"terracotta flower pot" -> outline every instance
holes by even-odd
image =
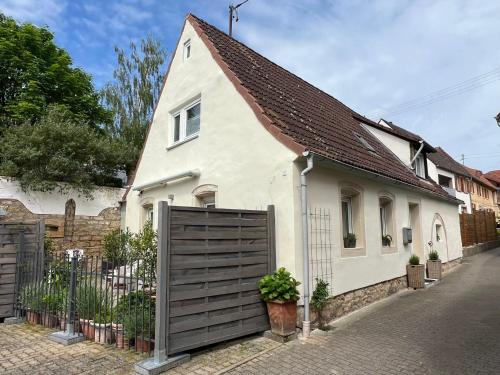
[[[412,265],[408,264],[406,267],[407,271],[408,285],[408,287],[416,289],[425,288],[425,266],[422,264],[416,265]]]
[[[275,334],[282,336],[288,336],[292,334],[296,333],[297,309],[297,301],[267,301],[267,308],[269,316],[271,328],[271,331]]]
[[[57,328],[59,325],[58,317],[55,315],[47,313],[42,313],[41,315],[41,319],[42,325],[48,328]]]
[[[110,323],[92,323],[95,331],[94,338],[94,342],[102,344],[111,343],[113,342],[112,338],[111,325]]]
[[[80,319],[80,324],[81,330],[85,337],[89,339],[94,340],[95,335],[95,331],[94,327],[93,322],[92,320],[86,320]]]
[[[442,265],[441,260],[427,260],[427,273],[429,278],[434,279],[441,279],[442,275]]]
[[[26,313],[26,319],[28,323],[33,324],[39,324],[40,320],[40,315],[39,313],[34,311],[28,310]]]
[[[145,337],[137,336],[135,339],[135,345],[137,352],[143,353],[145,352],[149,352],[153,350],[154,350],[154,339],[152,339]]]

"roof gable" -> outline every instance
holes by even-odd
[[[328,159],[374,173],[431,191],[445,197],[449,197],[438,185],[420,179],[366,129],[360,124],[369,121],[333,97],[286,70],[204,21],[192,15],[188,15],[188,19],[211,52],[213,57],[251,107],[263,125],[280,141],[299,154],[307,149]],[[366,147],[359,137],[360,135],[371,147]]]

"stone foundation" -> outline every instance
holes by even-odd
[[[463,248],[463,257],[469,257],[485,251],[487,251],[495,248],[500,247],[500,239],[496,239],[498,240],[468,246]]]
[[[455,267],[462,263],[462,258],[458,258],[442,264],[442,270],[443,274],[447,273],[448,272]]]
[[[35,214],[28,210],[20,201],[13,199],[0,199],[0,207],[6,211],[7,215],[0,217],[0,221],[27,221],[44,219],[47,236],[53,240],[56,244],[56,251],[60,251],[72,248],[79,248],[84,249],[86,255],[96,255],[101,253],[103,249],[103,241],[106,234],[116,229],[120,229],[120,209],[116,207],[110,207],[103,210],[96,216],[74,215],[74,210],[71,216],[66,215],[46,214]]]
[[[365,306],[389,296],[403,289],[407,289],[407,275],[400,277],[348,292],[334,297],[330,299],[327,305],[322,312],[322,318],[325,323],[332,320],[348,314]],[[311,309],[311,322],[313,326],[318,327],[318,318],[314,309]],[[298,326],[301,327],[304,314],[303,305],[298,308]]]

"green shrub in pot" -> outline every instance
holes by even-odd
[[[419,265],[420,263],[420,259],[416,254],[412,254],[409,260],[409,264],[412,265]]]
[[[429,252],[429,260],[434,261],[440,260],[439,259],[439,253],[435,250],[433,250]]]

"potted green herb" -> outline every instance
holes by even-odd
[[[442,275],[442,264],[440,259],[439,258],[439,254],[437,251],[433,250],[429,252],[429,258],[427,261],[427,269],[428,277],[432,279],[441,279]]]
[[[391,246],[392,240],[393,240],[391,235],[387,234],[382,236],[382,245],[386,247],[387,247]]]
[[[344,248],[355,248],[356,246],[356,235],[353,233],[347,233],[343,240],[344,240]]]
[[[102,311],[98,311],[95,316],[93,322],[90,324],[93,326],[95,334],[94,335],[94,341],[101,344],[112,343],[111,320],[111,316],[109,311],[106,306]]]
[[[260,279],[258,284],[262,299],[266,302],[271,326],[271,331],[275,334],[282,336],[288,336],[296,332],[297,308],[297,301],[299,298],[299,292],[297,288],[300,283],[293,278],[290,273],[285,268],[281,267],[271,275],[267,275]]]
[[[130,297],[131,306],[123,317],[123,326],[125,338],[127,340],[134,340],[136,350],[139,352],[149,352],[154,349],[155,319],[155,301],[148,295],[142,292],[136,292],[138,293]]]
[[[39,312],[40,308],[40,304],[38,296],[38,288],[36,284],[31,284],[24,287],[21,291],[19,297],[19,301],[21,308],[25,310],[26,314],[26,319],[28,323],[33,324],[40,324],[40,314]]]
[[[406,268],[407,268],[408,287],[416,289],[423,288],[425,287],[425,266],[422,264],[420,264],[420,260],[417,255],[413,254],[409,259],[409,263]]]
[[[311,304],[316,312],[318,320],[319,329],[324,330],[327,328],[324,323],[324,320],[322,314],[323,310],[328,302],[329,296],[328,285],[330,284],[321,279],[316,279],[316,286],[311,299]]]
[[[101,312],[105,312],[109,311],[110,301],[106,296],[105,290],[100,289],[88,281],[81,280],[83,281],[78,285],[76,292],[76,308],[82,332],[86,337],[93,340],[95,337],[95,329],[94,318]],[[103,315],[98,317],[101,320],[107,315]],[[104,323],[102,321],[98,322],[98,324]]]

